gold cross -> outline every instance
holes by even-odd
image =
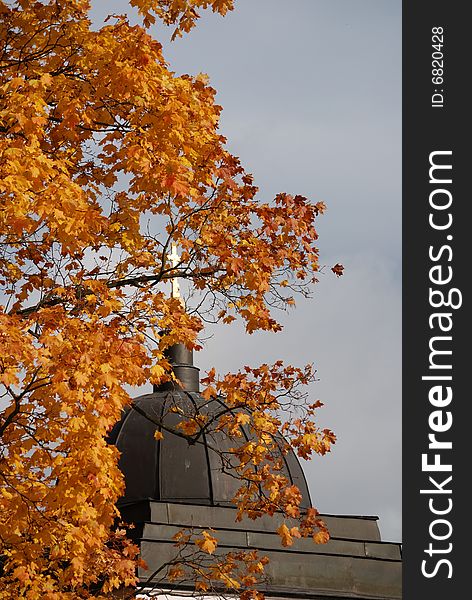
[[[171,247],[172,251],[168,258],[171,262],[173,269],[180,263],[180,257],[177,252],[177,245],[173,243]],[[171,297],[178,298],[182,300],[180,294],[180,289],[177,276],[171,279]]]

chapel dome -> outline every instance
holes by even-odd
[[[121,452],[119,466],[124,475],[126,488],[124,496],[118,502],[118,506],[150,499],[159,501],[216,506],[233,506],[232,499],[241,482],[223,468],[220,456],[213,448],[217,447],[219,451],[227,450],[236,443],[221,433],[204,434],[200,443],[189,445],[186,439],[164,430],[163,439],[158,441],[155,436],[159,421],[174,429],[181,417],[170,409],[178,405],[186,412],[204,405],[205,412],[213,414],[227,408],[222,398],[216,397],[209,402],[198,393],[198,369],[192,365],[192,353],[182,345],[171,347],[168,358],[173,365],[175,374],[185,387],[180,389],[171,383],[156,387],[153,393],[140,396],[134,400],[135,409],[128,408],[111,432],[109,439]],[[284,455],[280,452],[283,464],[281,474],[287,477],[291,483],[298,487],[302,495],[302,509],[311,506],[309,491],[300,463],[292,451]],[[246,428],[241,428],[243,443],[251,438]],[[280,449],[284,442],[280,434],[274,438]]]

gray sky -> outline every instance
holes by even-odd
[[[165,47],[165,56],[176,72],[209,73],[211,83],[218,91],[217,101],[223,106],[222,129],[231,150],[254,175],[265,199],[282,190],[325,201],[329,209],[318,225],[323,262],[330,266],[339,261],[346,266],[345,275],[338,281],[328,270],[312,299],[298,303],[297,309],[284,318],[284,333],[246,336],[232,328],[220,328],[196,361],[202,369],[214,365],[222,371],[280,358],[291,364],[316,363],[319,379],[310,392],[326,404],[319,414],[322,424],[335,430],[339,440],[331,454],[304,464],[314,503],[323,513],[378,514],[383,539],[401,540],[401,78],[401,1],[397,0],[237,0],[235,11],[224,18],[206,17],[189,36]]]
[[[295,311],[283,316],[284,331],[278,335],[258,334],[247,337],[236,327],[214,329],[214,337],[195,360],[203,371],[213,366],[222,372],[281,358],[291,364],[316,363],[319,380],[310,390],[314,399],[319,398],[326,404],[319,414],[321,425],[333,428],[339,439],[331,454],[304,464],[315,506],[325,513],[379,515],[383,540],[401,540],[401,1],[393,0],[236,0],[236,10],[223,18],[210,14],[185,38],[169,44],[169,31],[158,24],[152,34],[164,44],[164,55],[177,73],[208,73],[211,83],[218,91],[217,100],[224,108],[221,128],[231,150],[255,176],[262,197],[268,198],[283,190],[326,202],[328,211],[319,222],[321,258],[328,267],[339,261],[345,265],[345,274],[339,281],[327,269],[312,300],[300,301]],[[105,13],[126,11],[124,0],[96,2],[95,18]]]

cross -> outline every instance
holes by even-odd
[[[180,263],[180,257],[177,252],[177,248],[176,244],[171,244],[172,251],[168,258],[171,262],[173,269]],[[171,280],[171,297],[178,298],[182,301],[180,294],[180,289],[177,277],[173,277]]]

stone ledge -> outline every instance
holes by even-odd
[[[220,529],[213,527],[214,535],[222,546],[232,546],[239,549],[246,549],[275,550],[289,552],[295,551],[316,554],[336,554],[363,557],[396,560],[401,560],[401,556],[399,544],[380,542],[366,542],[359,540],[348,540],[333,538],[325,544],[316,544],[310,539],[295,539],[292,546],[283,549],[280,538],[276,532],[263,533],[240,530]],[[172,542],[174,535],[182,528],[174,525],[147,523],[138,532],[139,537],[145,540],[153,541]],[[199,533],[202,528],[195,528],[195,533]]]
[[[266,567],[267,584],[261,588],[269,595],[305,595],[309,597],[317,595],[323,598],[341,597],[374,600],[401,600],[401,562],[360,557],[279,551],[262,552],[271,560]],[[141,544],[142,557],[148,565],[148,570],[139,569],[138,574],[142,583],[146,582],[150,574],[157,570],[161,565],[173,559],[176,555],[176,549],[171,543],[143,540]],[[220,548],[215,553],[215,557],[238,548]]]
[[[273,532],[274,528],[274,521],[277,517],[264,516],[255,520],[245,518],[240,522],[236,522],[236,508],[173,503],[163,503],[150,500],[119,507],[123,517],[128,522],[140,523],[149,522],[190,527],[228,529],[251,531],[262,533]],[[377,522],[378,518],[371,516],[348,516],[320,515],[325,522],[333,538],[379,542],[381,541],[380,534]]]

